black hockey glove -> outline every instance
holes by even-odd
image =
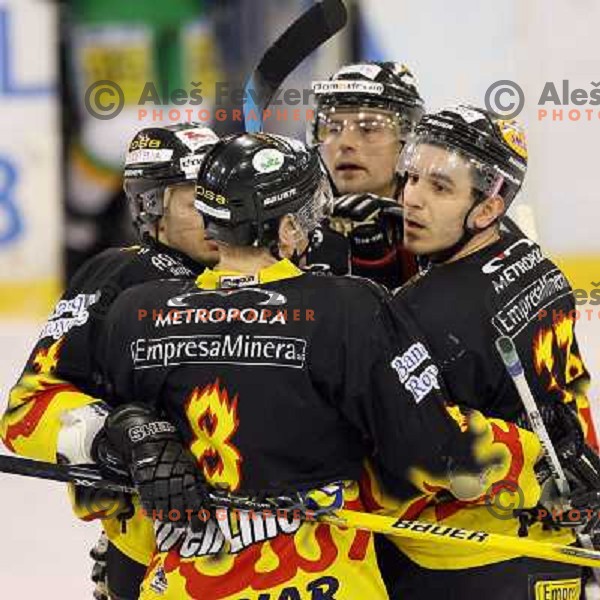
[[[557,498],[555,488],[551,480],[551,471],[546,460],[540,462],[536,469],[538,477],[543,486],[542,504],[551,508],[558,504],[568,505],[580,511],[581,522],[572,521],[558,522],[561,526],[576,527],[585,527],[591,525],[590,517],[597,521],[596,515],[600,509],[600,459],[595,451],[586,444],[583,432],[576,412],[571,406],[562,402],[545,403],[540,406],[540,413],[545,424],[559,460],[567,478],[571,492],[570,498]],[[530,429],[523,415],[518,424]]]
[[[306,269],[314,271],[319,269],[323,271],[329,272],[334,275],[347,275],[350,271],[350,251],[348,239],[344,236],[331,228],[328,220],[325,220],[320,226],[311,233],[311,238],[309,246],[306,253]]]
[[[140,404],[126,404],[114,410],[107,419],[103,431],[94,447],[96,461],[110,469],[119,462],[126,465],[139,495],[143,507],[155,520],[164,520],[184,526],[190,523],[193,530],[200,530],[202,525],[197,513],[209,505],[208,488],[199,466],[193,456],[183,445],[174,426],[169,422],[157,416],[150,407]]]
[[[565,471],[572,493],[577,494],[581,492],[600,490],[600,461],[596,453],[586,444],[582,428],[577,414],[571,406],[562,402],[545,403],[540,409],[540,413],[545,424],[561,465]]]
[[[398,287],[416,272],[416,263],[401,247],[403,235],[403,217],[402,208],[394,200],[367,193],[342,196],[335,201],[330,224],[331,228],[347,237],[349,241],[351,260],[351,274],[369,278],[392,289]]]

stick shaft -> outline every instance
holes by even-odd
[[[402,520],[397,518],[346,510],[339,510],[332,514],[319,517],[322,521],[335,526],[343,526],[408,539],[418,540],[424,543],[446,544],[452,546],[469,544],[474,550],[491,549],[504,552],[512,556],[525,556],[570,564],[595,567],[600,566],[600,552],[585,549],[546,543],[479,531],[473,531],[424,522]],[[93,465],[57,465],[29,459],[0,455],[0,472],[63,482],[69,482],[99,489],[130,493],[134,491],[130,484],[103,479],[99,470]],[[214,495],[212,499],[215,505],[247,510],[273,509],[274,505],[267,501],[263,503],[244,500],[240,503],[235,497],[229,498]]]
[[[512,339],[507,337],[502,337],[497,340],[496,345],[504,364],[516,387],[534,432],[539,438],[548,460],[548,464],[561,496],[568,497],[570,493],[569,485],[565,474],[547,430],[538,409],[537,404],[525,376],[523,367]]]

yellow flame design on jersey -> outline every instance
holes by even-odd
[[[555,338],[553,329],[547,328],[539,331],[534,340],[533,349],[534,365],[537,373],[540,374],[546,370],[549,377],[548,389],[553,390],[559,387],[555,376],[554,365],[554,346]]]
[[[565,379],[567,384],[578,378],[586,372],[581,357],[572,351],[572,347],[574,339],[574,323],[572,319],[568,318],[564,318],[563,320],[559,321],[555,328],[556,339],[558,347],[564,351],[566,356],[565,375]]]
[[[33,365],[37,373],[42,374],[51,374],[55,369],[58,363],[59,353],[64,340],[64,338],[61,338],[46,349],[40,349],[36,354],[33,360]]]
[[[243,460],[241,454],[231,441],[239,425],[237,412],[238,400],[237,395],[231,400],[226,390],[220,388],[218,379],[214,384],[210,384],[203,389],[195,388],[188,399],[186,405],[186,412],[194,437],[190,447],[191,451],[197,458],[207,480],[211,485],[224,488],[230,491],[236,491],[241,485],[241,464]]]
[[[563,402],[568,403],[574,402],[587,442],[593,447],[597,445],[595,430],[591,416],[591,409],[587,395],[589,384],[589,377],[581,357],[573,347],[574,341],[574,318],[568,315],[563,315],[554,321],[552,326],[540,330],[534,339],[533,348],[534,367],[539,376],[546,372],[548,378],[547,391],[559,393]]]
[[[534,339],[533,352],[535,368],[538,374],[547,373],[549,377],[548,391],[558,390],[562,393],[563,401],[570,402],[576,398],[576,394],[569,390],[561,387],[557,378],[560,377],[558,370],[564,361],[564,382],[566,386],[586,373],[583,362],[579,355],[573,351],[574,333],[574,320],[566,315],[555,321],[552,327],[545,328],[539,331]]]

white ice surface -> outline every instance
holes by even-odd
[[[89,576],[93,565],[88,553],[98,537],[99,527],[97,523],[86,524],[79,521],[72,515],[64,484],[0,474],[0,599],[5,600],[92,600],[93,585]],[[0,322],[0,338],[2,346],[0,358],[0,410],[4,410],[8,391],[18,375],[39,331],[40,324],[25,322]]]

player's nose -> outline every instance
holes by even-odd
[[[360,142],[360,135],[356,128],[352,126],[345,126],[339,135],[339,139],[340,149],[356,149]]]
[[[425,206],[425,199],[422,187],[419,183],[409,183],[405,187],[402,196],[401,204],[406,208],[421,209]]]

